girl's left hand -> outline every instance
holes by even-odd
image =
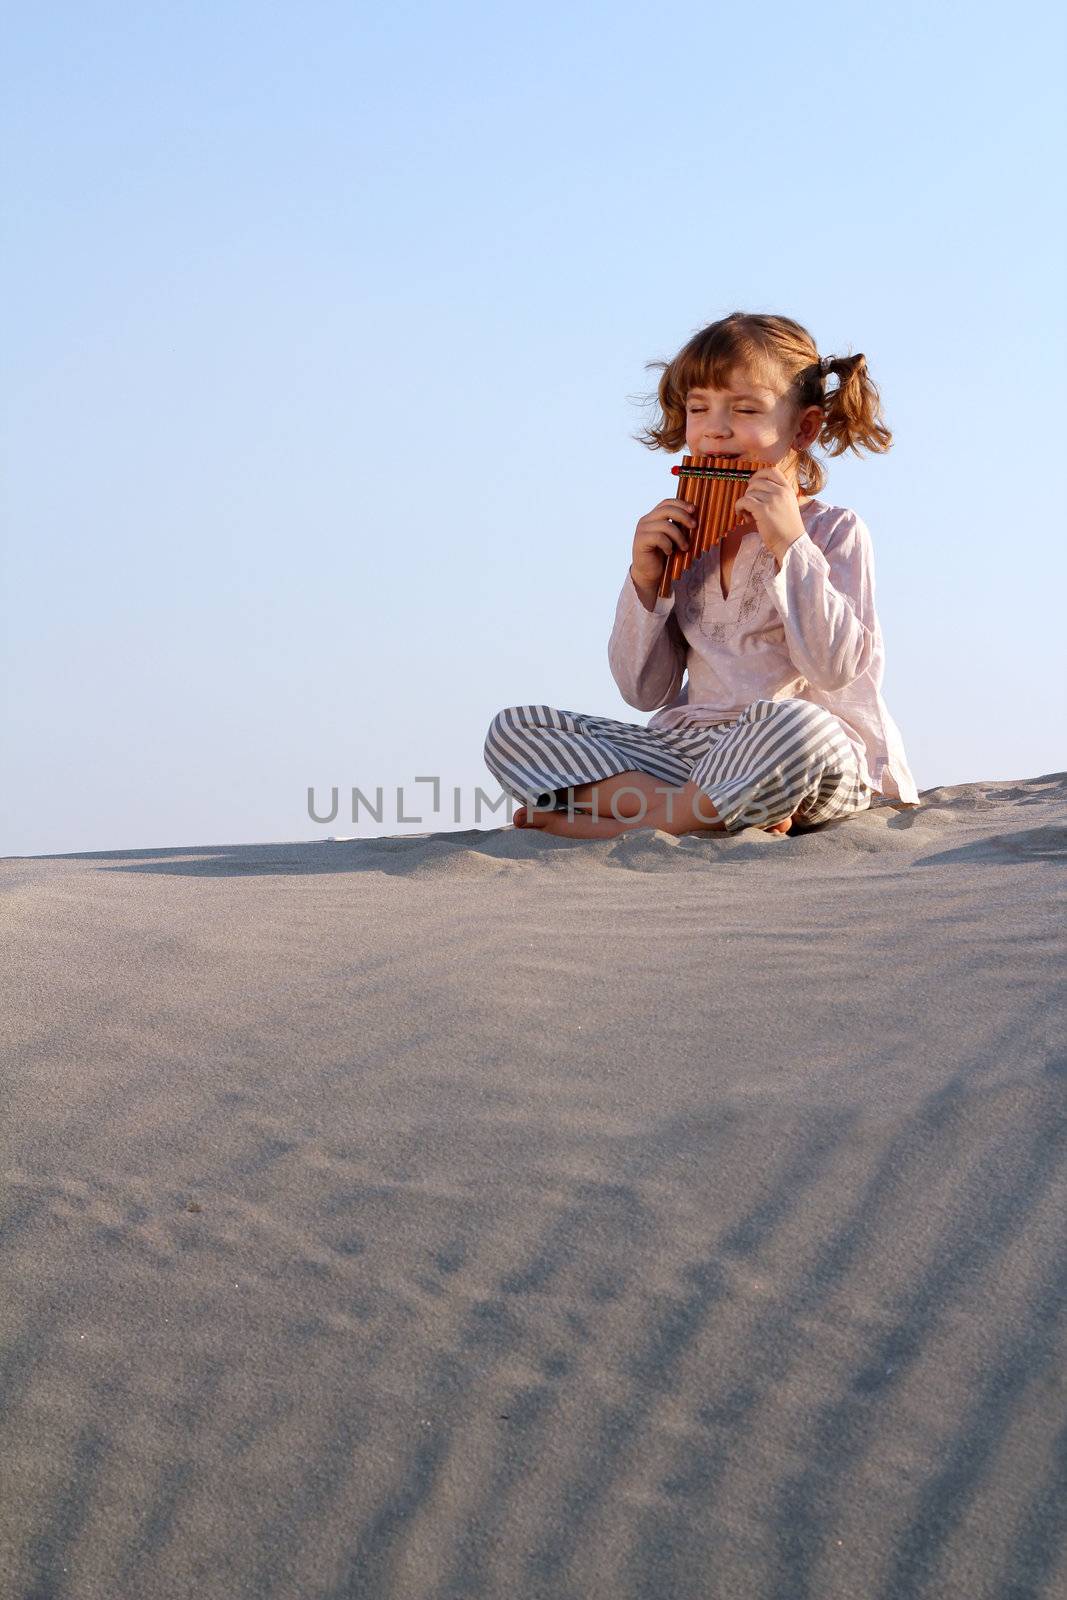
[[[752,475],[744,494],[734,503],[737,511],[746,511],[758,530],[766,547],[776,555],[806,532],[800,513],[796,489],[776,466],[762,467]]]

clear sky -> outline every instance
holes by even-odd
[[[545,0],[540,5],[205,1],[41,4],[6,8],[2,126],[4,184],[3,789],[0,852],[8,855],[267,841],[451,828],[455,788],[471,827],[475,788],[499,794],[481,756],[488,722],[499,707],[528,700],[646,722],[617,695],[605,653],[637,519],[673,490],[672,457],[634,442],[656,374],[645,370],[709,321],[735,310],[785,313],[809,327],[823,355],[864,351],[896,443],[888,455],[832,460],[823,499],[856,508],[871,530],[887,663],[884,691],[919,787],[1029,777],[1064,768],[1064,249],[1061,7],[1022,4],[687,6]],[[351,788],[384,789],[384,820],[351,825]],[[337,785],[342,814],[328,826],[308,816],[308,787],[324,810]],[[436,775],[445,809],[435,817],[416,778]],[[406,785],[416,825],[397,822],[395,786]]]

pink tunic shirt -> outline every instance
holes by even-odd
[[[875,607],[873,550],[869,530],[856,512],[814,499],[798,507],[806,532],[785,552],[780,569],[755,530],[743,536],[734,562],[728,598],[721,597],[719,547],[713,547],[676,582],[670,595],[646,610],[627,572],[608,647],[610,669],[624,701],[640,710],[658,709],[647,725],[658,729],[735,720],[754,699],[804,698],[836,715],[856,752],[864,780],[887,797],[916,805],[918,795],[898,730],[881,695],[885,652]]]

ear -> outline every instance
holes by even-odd
[[[813,405],[806,408],[798,418],[794,436],[793,449],[808,449],[818,437],[823,419],[823,412],[821,407]]]

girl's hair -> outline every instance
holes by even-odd
[[[646,369],[662,369],[657,394],[646,398],[652,403],[658,401],[659,417],[633,437],[651,449],[679,450],[685,444],[687,394],[694,387],[726,389],[735,371],[790,395],[798,411],[815,404],[823,410],[823,422],[813,443],[834,458],[850,448],[858,456],[861,447],[876,454],[890,449],[893,436],[881,417],[879,392],[868,373],[862,352],[820,361],[816,343],[805,328],[788,317],[734,312],[698,331],[670,361],[648,361]],[[816,495],[826,483],[826,473],[808,448],[797,452],[797,484],[804,495]],[[831,372],[838,377],[837,387],[827,392],[826,380]]]

